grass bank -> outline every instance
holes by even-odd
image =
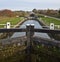
[[[11,24],[11,25],[15,25],[21,21],[22,19],[23,21],[23,17],[0,17],[0,24],[6,24],[8,22],[12,23]],[[0,28],[3,28],[5,26],[0,25]]]
[[[51,24],[49,23],[54,23],[56,25],[60,25],[60,20],[59,20],[52,18],[41,16],[38,18],[45,24],[43,25],[49,26]],[[55,33],[51,34],[51,36],[55,39],[60,41],[60,34],[53,34]],[[55,30],[56,29],[60,29],[60,27],[58,28],[58,26],[55,26]]]
[[[60,25],[60,20],[55,20],[57,19],[47,17],[41,16],[42,20],[45,24],[49,26],[51,24],[49,23],[54,23],[56,25]]]
[[[15,17],[0,17],[0,24],[7,24],[5,23],[10,22],[12,24],[10,25],[15,25],[15,26],[10,26],[14,28],[15,28],[18,23],[20,23],[23,19],[23,17],[17,17],[19,18]],[[0,39],[2,39],[8,37],[8,33],[0,33]],[[0,28],[4,28],[4,25],[0,25]],[[10,32],[9,35],[10,36],[14,33]]]

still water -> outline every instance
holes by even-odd
[[[19,28],[26,28],[26,24],[34,24],[34,28],[44,29],[42,27],[38,22],[39,21],[32,20],[28,20],[24,22]],[[27,34],[24,32],[15,32],[12,36],[11,38],[20,37],[21,36],[25,36]],[[37,36],[44,38],[46,38],[50,39],[50,38],[47,33],[39,33],[35,32],[34,35]]]

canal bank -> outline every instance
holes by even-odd
[[[39,18],[37,19],[40,24],[41,24],[42,28],[47,29],[51,29],[49,27],[45,27],[48,26],[40,19],[39,21]],[[51,39],[55,39],[53,35],[55,34],[47,33]]]
[[[11,28],[17,28],[23,24],[26,20],[26,18],[25,18],[22,20],[14,26]]]
[[[27,19],[27,18],[24,19],[18,23],[17,25],[15,25],[13,28],[26,28],[26,24],[35,24],[35,28],[43,29],[42,26],[45,25],[41,22],[42,21],[36,18],[34,18],[32,19],[30,18],[30,19]],[[16,33],[14,34],[14,33],[7,33],[7,36],[6,37],[11,37],[12,38],[12,37],[16,37],[17,36],[17,37],[20,37],[21,35],[23,36],[24,35],[25,36],[26,33],[24,32],[19,33],[17,32],[17,34]],[[50,39],[50,36],[48,36],[48,34],[45,33],[37,33],[35,32],[35,34],[36,36],[41,36],[43,38],[44,37],[44,38],[49,38]],[[5,34],[6,35],[6,34]],[[12,35],[13,35],[13,36]],[[11,37],[12,36],[12,37]]]
[[[49,33],[47,34],[52,38],[50,39],[54,39],[60,41],[60,34],[58,34],[54,33],[56,34],[52,33],[53,34]],[[45,29],[51,29],[48,27],[47,26],[40,17],[39,19],[38,17],[38,20]],[[45,28],[45,26],[46,26],[46,27]]]
[[[11,32],[9,33],[1,33],[0,38],[1,39],[3,39],[11,36],[15,33]],[[25,18],[18,23],[11,28],[18,28],[20,25],[26,21],[26,18]]]

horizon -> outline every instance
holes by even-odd
[[[40,10],[49,10],[47,9],[52,10],[59,10],[60,8],[58,9],[53,9],[49,8],[43,9],[39,9],[33,8],[32,10],[28,10],[18,9],[12,10],[14,9],[9,9],[3,8],[5,9],[0,9],[0,11],[5,10],[17,11],[32,11],[33,9]]]

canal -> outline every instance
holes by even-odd
[[[24,22],[19,28],[26,28],[26,24],[34,24],[34,28],[36,28],[43,29],[41,25],[40,23],[39,25],[39,22],[35,20],[28,20]],[[26,34],[25,32],[16,32],[10,37],[13,38],[23,36],[27,35]],[[50,39],[50,38],[47,33],[39,33],[35,32],[34,35],[37,36],[44,38],[46,38]]]

